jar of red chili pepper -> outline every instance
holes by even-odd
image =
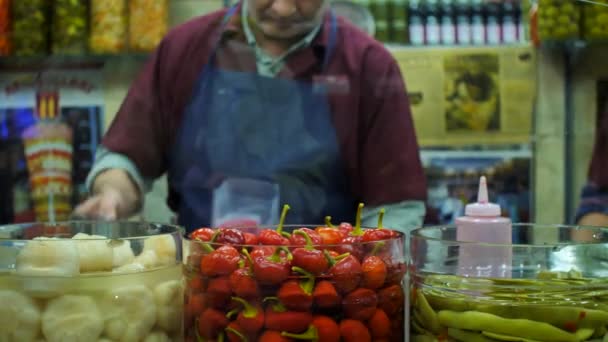
[[[10,55],[11,51],[10,30],[10,0],[0,0],[0,56],[6,56]]]
[[[190,234],[187,244],[185,329],[186,341],[291,341],[304,340],[330,342],[403,341],[405,334],[404,316],[405,312],[404,280],[406,265],[404,253],[405,243],[403,233],[382,227],[382,211],[379,218],[378,228],[362,228],[360,222],[361,204],[355,225],[344,223],[333,226],[328,216],[325,225],[316,227],[290,226],[283,225],[288,206],[284,207],[279,225],[274,227],[199,229]]]

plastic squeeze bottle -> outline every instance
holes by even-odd
[[[477,203],[470,203],[465,206],[465,216],[456,218],[457,239],[460,243],[458,260],[459,274],[465,276],[511,278],[512,249],[510,245],[512,241],[512,230],[510,218],[501,217],[501,209],[499,205],[488,201],[488,194],[486,178],[481,176],[479,186]],[[502,244],[500,246],[491,244]]]

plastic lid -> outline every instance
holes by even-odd
[[[490,203],[488,200],[488,195],[487,184],[485,176],[481,176],[479,184],[478,195],[477,203],[471,203],[466,205],[465,210],[465,216],[488,217],[497,217],[501,215],[501,211],[500,206],[494,203]]]

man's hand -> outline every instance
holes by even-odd
[[[589,213],[580,218],[577,224],[581,226],[591,226],[608,227],[608,215],[600,213]],[[594,236],[594,232],[590,230],[576,230],[572,232],[572,237],[575,241],[582,242],[590,242],[595,240]]]
[[[75,209],[74,214],[85,218],[111,220],[122,219],[127,218],[134,214],[141,206],[141,195],[136,185],[125,171],[120,169],[110,169],[101,173],[95,178],[92,191],[93,195]]]

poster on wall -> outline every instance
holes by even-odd
[[[497,47],[427,48],[423,49],[409,48],[392,48],[391,52],[399,64],[407,87],[420,146],[427,147],[481,144],[512,144],[529,143],[532,130],[532,121],[536,89],[535,56],[532,47]]]
[[[473,147],[465,149],[423,149],[420,154],[424,166],[428,184],[427,218],[425,223],[429,225],[440,224],[453,224],[456,217],[464,215],[465,204],[476,202],[479,180],[481,176],[485,176],[487,180],[490,201],[500,205],[502,212],[502,216],[508,217],[514,222],[529,222],[531,215],[531,186],[530,182],[532,153],[528,145],[524,145],[506,149],[489,149],[481,147]]]
[[[0,161],[0,224],[30,221],[50,221],[67,219],[74,205],[86,197],[85,179],[93,163],[94,154],[101,137],[102,130],[104,101],[101,70],[47,70],[24,72],[0,72]]]

